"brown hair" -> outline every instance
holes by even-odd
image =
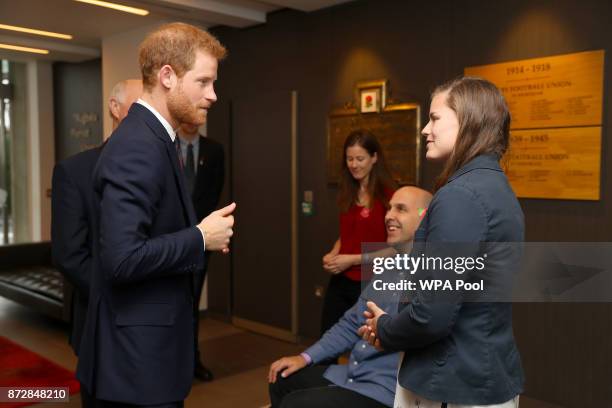
[[[144,89],[150,90],[156,83],[156,73],[165,65],[170,65],[180,79],[188,71],[193,68],[197,51],[202,51],[208,53],[218,60],[223,59],[227,53],[225,47],[211,34],[192,25],[181,23],[169,23],[161,26],[147,36],[139,46],[139,63],[142,75]]]
[[[343,148],[343,156],[341,172],[340,188],[338,198],[338,204],[341,212],[346,212],[354,204],[358,203],[358,195],[360,186],[358,181],[353,178],[347,164],[347,148],[357,145],[361,147],[367,151],[371,157],[377,154],[377,160],[374,164],[369,175],[367,190],[370,200],[369,206],[372,206],[374,200],[377,199],[381,201],[386,209],[389,200],[387,196],[391,190],[395,190],[396,186],[386,164],[384,154],[381,146],[376,137],[371,133],[365,130],[361,129],[350,133],[346,139]]]
[[[432,94],[432,98],[441,93],[447,92],[446,105],[456,113],[458,119],[459,127],[457,138],[454,148],[441,174],[436,181],[436,191],[446,184],[451,175],[477,156],[484,154],[494,154],[499,160],[506,151],[509,145],[510,113],[503,95],[495,85],[484,79],[472,77],[461,77],[450,81],[436,88]]]

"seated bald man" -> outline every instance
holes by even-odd
[[[269,371],[269,390],[272,408],[331,407],[371,408],[392,407],[394,399],[399,359],[399,354],[379,351],[361,339],[356,330],[365,323],[364,313],[367,309],[366,303],[370,300],[379,299],[382,303],[386,312],[392,315],[396,313],[399,296],[393,297],[374,290],[371,284],[362,293],[359,299],[331,329],[327,331],[319,341],[299,355],[281,358],[272,364]],[[389,208],[385,217],[387,236],[387,243],[401,253],[410,253],[415,232],[432,197],[427,191],[414,187],[402,187],[396,191],[389,203]],[[319,362],[335,359],[351,349],[348,365],[320,365]],[[402,278],[400,273],[393,272],[393,276],[386,276],[385,280],[398,280]]]

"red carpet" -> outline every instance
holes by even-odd
[[[0,387],[45,387],[69,387],[69,394],[72,395],[79,392],[79,383],[72,372],[25,348],[9,340],[4,337],[0,336]],[[35,404],[34,402],[26,402],[12,403],[2,402],[0,406],[4,408],[20,407]]]

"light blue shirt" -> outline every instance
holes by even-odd
[[[187,163],[187,152],[189,143],[193,145],[194,165],[194,174],[198,175],[197,174],[199,159],[199,139],[200,139],[199,135],[191,142],[188,141],[182,137],[179,132],[179,142],[182,159],[185,164]]]
[[[366,305],[367,301],[372,300],[387,313],[392,316],[396,315],[400,298],[400,292],[380,292],[375,290],[371,283],[361,294],[358,300],[331,329],[326,332],[320,340],[305,351],[314,365],[330,358],[335,358],[350,350],[349,362],[345,365],[331,365],[324,374],[325,378],[336,385],[353,391],[373,399],[392,408],[394,399],[400,355],[396,352],[379,351],[372,347],[357,334],[357,330],[365,323],[364,311],[368,310]],[[380,277],[387,282],[398,282],[406,277],[404,272],[388,271]]]

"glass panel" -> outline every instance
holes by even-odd
[[[30,241],[27,164],[26,111],[26,79],[25,64],[1,60],[0,65],[0,246],[20,242]]]

